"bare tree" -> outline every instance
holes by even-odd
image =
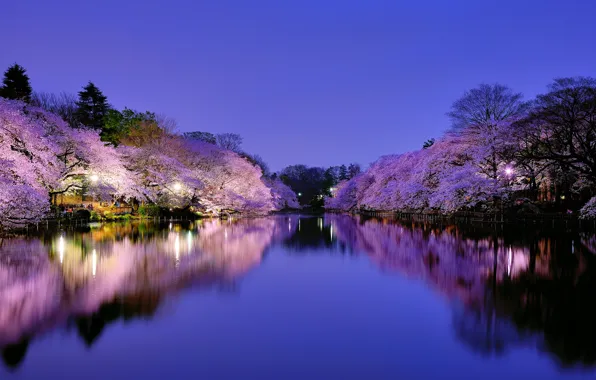
[[[526,109],[526,105],[522,101],[523,95],[512,91],[509,87],[499,84],[487,85],[489,84],[481,84],[478,87],[468,91],[459,99],[453,103],[452,108],[448,115],[452,119],[453,128],[458,131],[474,129],[478,129],[489,128],[498,122],[507,120],[513,117],[520,115]]]
[[[217,145],[224,149],[230,150],[236,152],[240,152],[240,148],[243,140],[241,136],[237,134],[231,133],[216,134]]]
[[[448,114],[452,122],[452,132],[465,138],[476,146],[484,148],[484,155],[481,165],[481,171],[490,178],[497,179],[500,164],[504,161],[503,153],[507,150],[506,146],[514,142],[508,135],[511,124],[525,114],[528,105],[522,101],[522,94],[514,92],[508,87],[500,84],[482,84],[476,88],[468,91],[459,99],[453,103],[451,110]]]
[[[549,87],[549,93],[538,96],[529,115],[517,123],[517,128],[522,135],[525,148],[519,151],[519,155],[522,160],[543,162],[547,166],[558,167],[565,172],[571,171],[586,183],[596,184],[596,79],[582,77],[557,79]]]
[[[191,132],[187,132],[183,133],[183,137],[187,139],[204,141],[205,142],[215,145],[217,142],[215,135],[209,132],[195,131]]]
[[[49,112],[54,113],[60,116],[72,127],[78,127],[78,123],[76,115],[77,111],[77,95],[64,92],[58,94],[46,92],[34,92],[32,98],[31,103]]]
[[[155,122],[156,120],[158,126],[167,134],[168,134],[172,135],[177,133],[178,129],[178,124],[175,118],[162,114],[157,114],[155,117]]]
[[[251,155],[252,160],[256,166],[257,165],[261,170],[263,175],[266,176],[270,176],[271,174],[268,164],[265,161],[260,155],[254,154],[255,155]]]

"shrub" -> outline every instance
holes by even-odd
[[[102,219],[101,215],[97,212],[95,211],[91,211],[90,216],[90,220],[93,221],[100,221]]]
[[[142,217],[148,217],[159,216],[160,212],[159,206],[153,204],[149,204],[147,205],[143,205],[139,206],[138,211],[139,215]]]

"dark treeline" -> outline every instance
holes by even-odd
[[[322,207],[324,202],[324,197],[332,196],[336,185],[342,181],[350,180],[361,172],[359,164],[353,163],[348,166],[344,165],[336,166],[332,166],[327,168],[319,167],[309,167],[301,164],[288,166],[274,176],[277,176],[298,195],[299,200],[302,205],[307,205],[316,208]]]

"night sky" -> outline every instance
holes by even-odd
[[[563,76],[596,76],[596,1],[550,0],[465,1],[281,0],[226,1],[222,0],[116,1],[0,0],[0,70],[16,62],[26,67],[35,91],[76,92],[90,79],[100,87],[114,106],[153,111],[175,117],[182,131],[236,132],[244,136],[244,150],[261,155],[275,171],[294,163],[322,166],[358,162],[366,166],[381,155],[419,149],[426,139],[439,136],[450,126],[446,114],[452,102],[466,90],[482,82],[507,84],[529,97],[543,91],[552,78]]]

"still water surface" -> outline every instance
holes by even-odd
[[[78,230],[48,232],[25,238],[3,239],[0,244],[0,379],[400,379],[592,379],[596,378],[596,238],[589,234],[518,231],[497,234],[472,226],[433,225],[337,215],[314,217],[296,215],[225,221],[208,220],[178,224],[106,224]]]

